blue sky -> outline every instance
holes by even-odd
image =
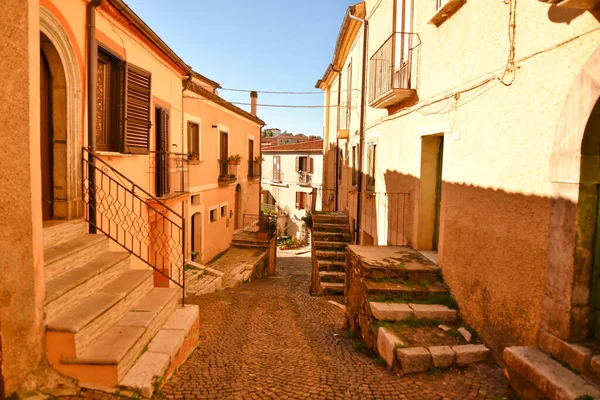
[[[316,81],[321,77],[331,61],[338,33],[347,8],[358,0],[307,0],[301,1],[279,0],[171,0],[126,0],[127,4],[187,63],[200,73],[220,83],[223,88],[274,91],[320,91],[314,88]],[[278,127],[289,132],[323,135],[323,109],[290,109],[259,107],[258,114],[267,123],[267,127]],[[275,95],[259,93],[259,104],[323,105],[323,95]],[[249,102],[249,94],[220,90],[220,95],[227,100],[237,102]]]

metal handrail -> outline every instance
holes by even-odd
[[[83,201],[87,204],[85,216],[87,222],[96,230],[101,232],[131,254],[145,263],[161,275],[182,289],[182,303],[185,299],[185,279],[186,251],[185,240],[186,222],[184,216],[183,201],[181,214],[168,206],[164,201],[154,196],[85,147],[81,149],[84,175],[83,186]]]

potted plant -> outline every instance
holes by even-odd
[[[259,216],[259,228],[257,233],[259,241],[260,240],[266,240],[268,239],[269,227],[269,217],[261,212]]]
[[[261,164],[264,160],[265,159],[261,156],[256,156],[255,158],[255,162]]]
[[[228,157],[227,160],[230,165],[240,165],[242,157],[238,154],[235,154]]]

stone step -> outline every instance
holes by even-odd
[[[222,288],[222,277],[213,276],[209,275],[205,275],[191,286],[186,286],[186,292],[190,295],[200,295],[205,294],[212,293]]]
[[[313,222],[312,230],[313,234],[322,232],[324,233],[347,234],[352,235],[350,231],[350,227],[348,223],[327,223]]]
[[[344,292],[344,283],[321,282],[320,282],[320,286],[322,294],[326,295],[330,294],[335,295],[343,294]]]
[[[205,276],[205,271],[203,270],[189,269],[185,271],[185,281],[186,289],[192,286]]]
[[[422,284],[420,283],[431,284],[437,282],[441,282],[442,280],[440,267],[436,265],[408,264],[402,266],[373,266],[365,265],[363,269],[363,278],[372,280],[381,279],[397,279],[404,280],[413,284]]]
[[[266,241],[264,243],[240,241],[234,240],[231,244],[232,247],[243,249],[254,249],[261,248],[265,249],[269,247],[269,243],[270,242]]]
[[[75,304],[80,300],[94,293],[107,283],[111,281],[123,273],[129,268],[130,262],[130,254],[126,252],[107,252],[84,265],[76,267],[62,274],[46,283],[46,289],[45,310],[47,320],[51,320],[59,314]]]
[[[315,241],[319,241],[336,242],[350,243],[352,239],[351,233],[347,233],[325,232],[316,231],[312,233]]]
[[[133,306],[151,291],[153,286],[153,275],[151,270],[128,270],[90,296],[83,298],[47,323],[48,337],[53,340],[68,340],[72,347],[70,352],[71,356],[81,354],[94,340],[102,335],[111,326],[117,321]]]
[[[78,380],[80,384],[111,388],[116,387],[147,347],[151,340],[175,311],[179,294],[179,289],[171,288],[154,288],[100,337],[95,340],[81,353],[73,357],[63,356],[60,363],[54,366],[59,372]]]
[[[335,272],[323,271],[319,271],[319,274],[321,282],[333,282],[344,283],[345,279],[345,272]]]
[[[413,316],[419,318],[449,322],[455,321],[458,317],[458,312],[443,305],[434,304],[392,303],[370,302],[370,307],[372,315],[379,320],[400,321]]]
[[[408,285],[401,283],[370,281],[366,281],[364,283],[369,295],[378,295],[390,298],[397,296],[405,296],[409,299],[412,298],[416,300],[424,300],[433,295],[440,294],[447,294],[449,289],[442,283],[437,283],[427,287],[419,285]]]
[[[94,259],[99,255],[108,251],[109,239],[105,236],[101,234],[86,234],[45,249],[44,252],[44,258],[45,266],[44,271],[46,281],[52,280],[61,274],[75,267],[83,265]]]
[[[341,261],[321,260],[317,260],[318,268],[319,272],[320,271],[339,272],[343,272],[345,271],[346,263],[345,261]]]
[[[86,222],[82,219],[77,219],[73,220],[51,220],[43,222],[43,245],[44,249],[52,247],[75,238],[86,234]]]
[[[331,250],[345,252],[345,249],[348,243],[343,242],[327,241],[319,241],[315,240],[314,245],[317,250]]]
[[[199,307],[194,305],[187,305],[176,310],[161,328],[149,344],[147,349],[119,383],[119,389],[129,395],[128,391],[132,392],[130,397],[134,397],[137,392],[147,398],[151,398],[155,390],[160,389],[159,381],[164,382],[188,357],[198,345],[199,313]]]
[[[315,250],[315,254],[318,260],[322,260],[337,261],[345,262],[345,251],[341,251],[321,250]]]
[[[597,388],[538,349],[533,347],[509,347],[504,350],[503,358],[511,387],[516,394],[523,400],[540,399],[544,398],[573,400],[587,396],[587,398],[600,398],[600,392]]]

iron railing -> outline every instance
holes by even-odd
[[[228,184],[237,181],[237,165],[231,164],[226,160],[219,160],[219,175],[218,179],[219,183],[224,183]]]
[[[189,154],[185,153],[178,153],[162,151],[150,151],[149,164],[149,173],[155,177],[156,197],[163,197],[172,194],[185,192],[189,185],[188,167]]]
[[[298,174],[298,183],[299,185],[310,186],[312,182],[312,175],[305,171],[299,171]]]
[[[185,247],[186,220],[183,200],[181,212],[176,211],[168,206],[160,199],[154,196],[86,148],[83,148],[82,154],[83,170],[83,199],[86,205],[85,218],[92,228],[92,232],[99,231],[146,264],[166,279],[182,289],[182,302],[185,297],[185,277],[184,270],[186,262]]]
[[[281,170],[273,170],[272,173],[272,180],[273,182],[277,182],[279,183],[283,181],[283,172],[282,174]]]
[[[373,55],[370,60],[369,73],[370,73],[369,102],[372,102],[393,89],[412,89],[412,70],[413,50],[421,44],[420,38],[418,34],[409,32],[395,32],[384,43]]]
[[[252,179],[259,178],[261,174],[260,170],[261,164],[258,162],[252,160],[248,160],[248,178]]]
[[[260,233],[265,234],[265,235],[268,240],[272,239],[275,235],[277,228],[277,216],[275,215],[261,214],[263,215],[247,214],[243,214],[243,224],[242,228],[244,232],[258,233],[260,239]]]

